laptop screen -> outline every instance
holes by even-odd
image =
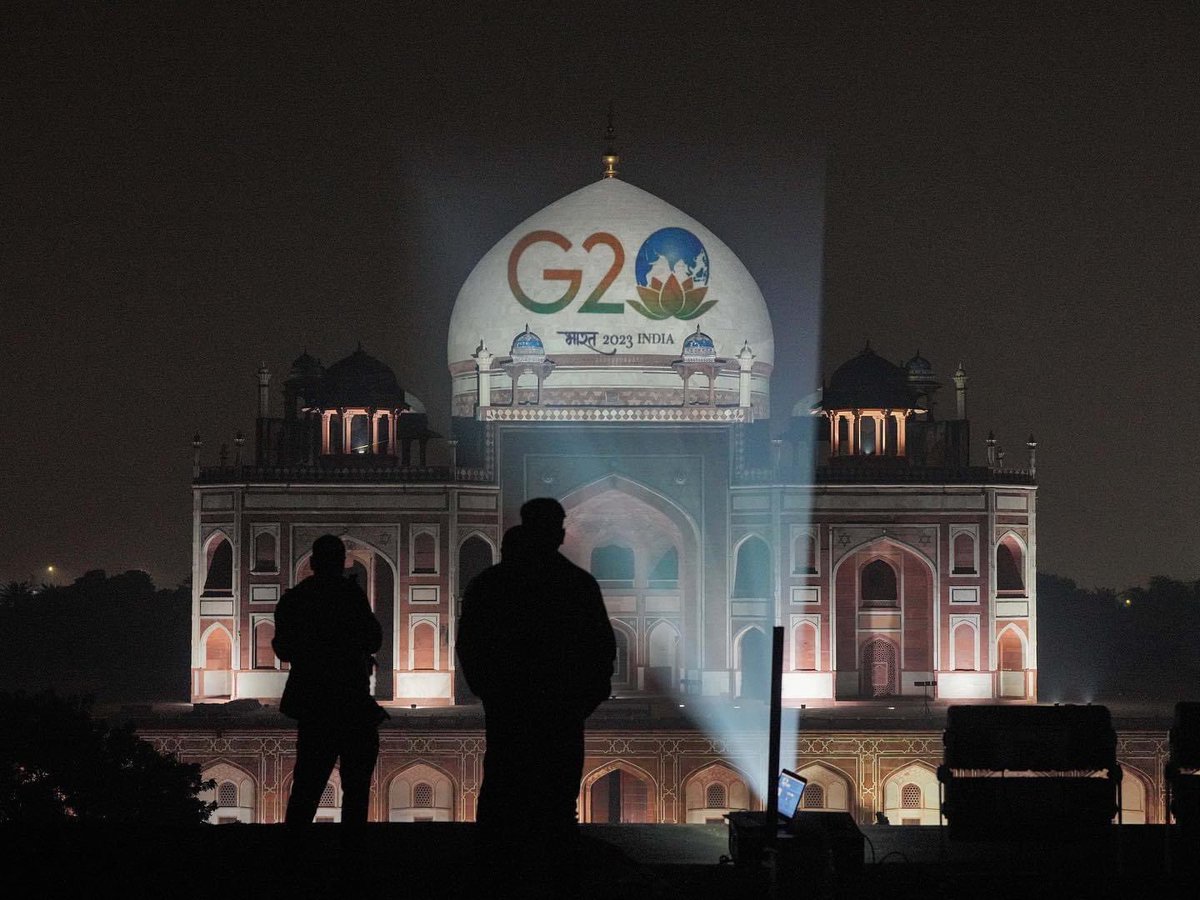
[[[778,780],[778,811],[781,818],[790,822],[799,807],[804,789],[807,783],[806,779],[789,770],[783,769]]]

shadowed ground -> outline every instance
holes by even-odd
[[[473,826],[453,823],[370,825],[366,853],[350,860],[339,850],[337,825],[317,825],[305,851],[287,854],[281,826],[233,825],[179,831],[112,829],[71,829],[54,832],[0,830],[0,840],[10,878],[21,872],[29,897],[88,896],[100,891],[127,897],[324,897],[357,896],[416,898],[487,896],[487,877],[473,883]],[[778,897],[977,898],[1195,896],[1187,867],[1195,868],[1198,845],[1174,848],[1172,876],[1166,875],[1165,829],[1155,826],[1129,826],[1088,844],[963,844],[944,842],[938,827],[863,827],[867,840],[862,878],[857,883],[830,871],[820,854],[806,856],[777,886]],[[719,861],[729,851],[725,826],[583,825],[585,847],[579,896],[585,898],[686,898],[696,900],[771,896],[771,872],[765,867],[747,871]]]

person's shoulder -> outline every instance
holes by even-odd
[[[313,583],[316,576],[309,576],[286,590],[282,594],[278,603],[282,604],[295,602],[313,593]]]
[[[590,572],[573,562],[561,553],[556,553],[554,559],[554,563],[558,570],[573,580],[589,584],[597,584],[596,580]]]

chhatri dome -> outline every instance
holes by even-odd
[[[613,176],[616,171],[541,210],[510,231],[478,262],[458,294],[450,322],[448,348],[455,416],[477,416],[480,405],[480,379],[486,376],[484,406],[514,405],[512,379],[532,370],[515,358],[536,338],[548,363],[536,372],[538,391],[525,394],[526,382],[520,382],[516,403],[552,407],[676,406],[698,402],[699,392],[685,393],[678,366],[689,338],[698,331],[712,342],[711,354],[722,364],[713,376],[712,405],[739,406],[739,349],[749,345],[749,405],[755,418],[769,415],[769,379],[773,364],[773,334],[769,314],[758,286],[738,257],[709,229],[666,202]]]

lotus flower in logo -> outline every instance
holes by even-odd
[[[641,302],[630,300],[628,304],[651,320],[664,320],[672,317],[682,320],[696,319],[716,304],[716,299],[704,302],[709,276],[709,265],[707,251],[697,237],[683,228],[671,227],[658,230],[648,237],[639,251],[635,263],[635,277]]]

